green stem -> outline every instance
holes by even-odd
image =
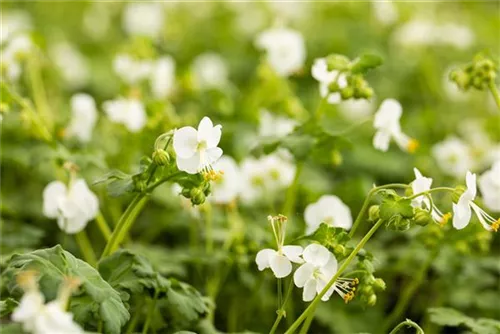
[[[79,247],[86,262],[90,264],[91,266],[96,267],[97,261],[97,259],[93,249],[86,233],[85,230],[81,231],[75,235],[76,242],[77,242]]]
[[[117,250],[120,244],[123,240],[127,234],[133,224],[135,219],[142,209],[146,203],[148,199],[145,193],[140,193],[134,198],[121,217],[116,226],[101,256],[103,258],[111,254]]]
[[[288,286],[285,298],[283,302],[279,307],[277,311],[277,317],[271,329],[269,334],[274,334],[281,320],[285,315],[286,317],[285,307],[291,295],[291,291],[293,290],[293,278],[291,278],[290,281],[289,286]]]
[[[408,197],[405,198],[410,200],[421,196],[424,196],[433,192],[442,191],[449,191],[454,192],[455,190],[454,188],[446,187],[438,187],[430,189],[430,190],[415,194],[412,195]]]
[[[295,332],[303,321],[309,316],[314,316],[314,312],[317,305],[320,301],[323,296],[333,285],[343,272],[344,272],[360,250],[361,250],[366,243],[373,235],[379,227],[383,224],[383,220],[378,220],[377,222],[368,232],[361,240],[355,248],[343,263],[340,267],[336,273],[323,289],[314,299],[306,309],[285,333],[286,334],[290,334]]]
[[[213,237],[213,231],[212,212],[210,204],[206,202],[203,209],[205,214],[205,238],[206,236],[205,245],[205,249],[207,254],[211,254],[213,251],[213,244],[214,246]]]
[[[52,129],[52,117],[50,109],[42,79],[40,65],[38,60],[40,55],[33,55],[28,58],[28,70],[30,82],[31,83],[34,100],[36,107],[49,131]]]
[[[395,307],[386,319],[385,319],[382,332],[387,332],[390,328],[403,314],[406,310],[409,303],[421,285],[424,279],[426,274],[439,252],[438,249],[434,249],[429,255],[427,260],[416,274],[412,276],[412,281],[405,287],[403,291],[398,298],[397,303]]]
[[[310,316],[305,320],[303,325],[299,333],[300,334],[307,334],[310,326],[314,318],[314,314],[316,309],[316,307],[311,311],[312,316]]]
[[[96,222],[98,227],[106,241],[107,242],[108,242],[110,238],[112,233],[104,217],[101,212],[99,212],[96,218]]]
[[[156,292],[154,298],[151,303],[150,306],[145,322],[142,333],[145,334],[147,334],[150,324],[151,320],[155,310],[157,298],[158,296],[158,292]]]
[[[396,334],[399,330],[405,326],[416,328],[417,334],[425,334],[423,330],[418,324],[414,322],[409,319],[407,319],[403,322],[402,322],[395,327],[389,334]]]
[[[141,314],[142,314],[142,309],[144,302],[143,298],[137,305],[137,307],[132,318],[129,322],[125,333],[128,334],[129,334],[133,333],[138,322]]]
[[[405,188],[409,187],[408,185],[404,184],[388,184],[381,186],[372,188],[369,192],[356,219],[350,232],[349,235],[352,238],[355,232],[359,226],[366,211],[367,210],[373,195],[377,193],[380,190],[390,188]]]
[[[494,81],[492,80],[491,79],[488,86],[498,107],[500,110],[500,94],[496,86]]]
[[[297,164],[293,181],[289,188],[287,190],[286,197],[283,209],[283,214],[288,217],[290,218],[294,211],[297,196],[298,182],[304,166],[304,162],[300,160]]]

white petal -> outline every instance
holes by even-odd
[[[486,222],[485,217],[484,215],[486,214],[480,207],[473,203],[471,203],[471,206],[473,210],[481,224],[486,230],[491,231],[492,229],[490,225]]]
[[[197,133],[196,129],[190,126],[186,126],[175,131],[173,138],[173,145],[175,152],[177,156],[185,159],[193,156],[196,152],[198,144]]]
[[[275,250],[271,249],[263,249],[257,253],[256,258],[255,260],[259,270],[261,271],[267,268],[269,268],[270,265],[269,261],[271,256],[273,256],[276,252]]]
[[[200,164],[200,157],[199,153],[195,153],[195,154],[188,158],[177,157],[177,166],[179,170],[184,171],[190,174],[196,174],[199,172]]]
[[[282,246],[282,250],[285,256],[291,261],[295,263],[301,263],[304,261],[303,260],[300,256],[302,255],[303,249],[301,246],[292,245]]]
[[[468,225],[470,221],[471,217],[471,210],[469,205],[468,204],[464,205],[459,200],[458,204],[453,203],[453,226],[457,229],[462,229]]]
[[[59,204],[60,199],[66,196],[67,189],[65,184],[59,181],[53,181],[46,186],[43,192],[43,212],[46,217],[51,218],[55,218],[58,216]]]
[[[88,222],[87,218],[82,214],[83,215],[78,215],[73,217],[67,218],[66,218],[62,216],[58,218],[57,222],[60,229],[69,234],[74,234],[79,232],[83,230],[86,226]]]
[[[391,137],[390,133],[389,133],[385,131],[377,131],[373,139],[373,145],[375,149],[385,152],[388,150],[390,142]]]
[[[77,179],[72,185],[69,192],[69,196],[80,208],[82,212],[84,212],[88,220],[94,219],[97,215],[99,210],[99,202],[97,197],[88,187],[87,183],[82,179]]]
[[[316,295],[316,287],[317,283],[315,279],[310,279],[305,283],[303,291],[303,301],[308,302],[313,300]]]
[[[300,288],[304,286],[309,279],[313,278],[314,267],[315,266],[309,263],[304,263],[296,270],[293,277],[295,285]]]
[[[337,104],[341,102],[342,100],[340,93],[336,92],[334,93],[332,93],[328,94],[327,101],[330,104]]]
[[[12,314],[12,321],[19,322],[24,322],[28,321],[39,313],[44,304],[44,297],[40,292],[36,291],[32,292],[28,291],[22,297],[19,304],[16,308]]]
[[[222,149],[218,147],[207,149],[205,153],[207,158],[206,163],[211,165],[217,162],[222,155],[223,153]]]
[[[306,233],[309,234],[315,231],[320,225],[323,218],[322,219],[322,214],[321,209],[318,204],[317,202],[315,203],[309,204],[306,208],[304,212],[304,219],[306,223]]]
[[[310,263],[317,267],[322,267],[326,265],[330,258],[330,253],[327,248],[321,245],[317,244],[311,244],[304,249],[303,256],[304,260],[308,263]]]
[[[469,193],[470,197],[471,197],[470,200],[473,200],[476,196],[477,192],[476,179],[476,174],[474,174],[469,171],[467,171],[466,178],[466,184],[467,188],[466,192]]]
[[[290,261],[286,256],[280,255],[277,253],[270,257],[270,265],[271,269],[277,278],[283,278],[287,276],[291,273],[292,269],[292,265]]]
[[[126,115],[124,119],[124,124],[130,132],[138,132],[146,125],[147,119],[146,113],[142,104],[140,101],[132,100],[128,103]]]
[[[338,263],[335,256],[331,253],[330,256],[329,260],[325,266],[321,268],[320,269],[321,272],[327,280],[329,280],[336,274],[338,267]]]
[[[198,127],[198,134],[197,134],[199,142],[204,141],[206,142],[208,148],[213,148],[217,146],[220,141],[221,136],[221,132],[222,126],[220,125],[213,126],[212,121],[208,117],[204,117],[201,121]]]

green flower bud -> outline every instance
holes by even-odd
[[[181,195],[186,198],[191,198],[191,193],[190,195],[191,189],[189,188],[183,188],[181,192]]]
[[[147,181],[139,177],[135,177],[134,175],[133,179],[134,185],[136,190],[140,192],[144,191],[147,187]]]
[[[426,210],[418,208],[415,209],[415,214],[413,220],[416,224],[421,226],[425,226],[432,222],[432,215]]]
[[[390,220],[387,225],[388,228],[395,231],[399,231],[402,232],[408,230],[410,227],[410,222],[407,218],[403,218],[402,216],[398,214],[399,215],[394,215]]]
[[[208,196],[211,192],[211,183],[209,182],[207,182],[203,184],[203,192],[205,196]]]
[[[379,214],[380,210],[379,205],[372,205],[369,209],[369,217],[370,221],[377,221],[379,218]]]
[[[384,290],[386,289],[386,284],[384,280],[380,278],[379,278],[375,279],[375,280],[373,284],[377,289]]]
[[[204,203],[206,198],[206,197],[202,189],[198,188],[193,188],[192,190],[191,188],[190,195],[191,201],[193,205],[199,205]]]
[[[373,295],[374,291],[372,286],[370,285],[365,285],[365,287],[364,285],[360,291],[361,294],[368,296]]]
[[[338,244],[334,246],[334,253],[337,254],[341,255],[345,255],[345,251],[346,251],[345,247],[342,245]]]
[[[353,97],[354,93],[354,89],[348,86],[348,87],[343,88],[341,91],[341,96],[343,100],[347,100]]]
[[[335,81],[334,81],[330,83],[328,87],[329,92],[337,92],[341,89],[340,88],[339,84]]]
[[[334,54],[326,57],[327,66],[329,71],[338,70],[342,71],[348,69],[350,64],[350,59],[342,55]]]
[[[374,306],[376,304],[377,300],[377,296],[374,294],[372,294],[368,299],[368,305],[370,306]]]
[[[465,192],[466,188],[466,187],[462,185],[458,185],[460,186],[455,187],[455,189],[452,195],[452,201],[456,203],[457,203],[461,195]]]
[[[343,160],[342,154],[337,150],[333,150],[332,153],[332,162],[334,166],[338,166],[342,164]]]
[[[153,152],[152,158],[155,164],[156,164],[159,166],[164,166],[168,164],[170,160],[170,156],[169,155],[165,150],[161,149],[158,149]]]
[[[373,96],[374,92],[372,88],[370,87],[365,87],[361,89],[360,90],[360,97],[362,98],[369,99]]]

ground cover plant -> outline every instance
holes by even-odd
[[[232,2],[39,2],[1,2],[0,99],[1,149],[0,333],[68,334],[73,333],[463,333],[500,334],[500,248],[500,95],[498,87],[500,32],[500,2]]]

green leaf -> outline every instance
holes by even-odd
[[[381,204],[379,208],[380,209],[379,214],[381,219],[388,221],[395,215],[399,215],[405,218],[409,218],[413,217],[413,208],[411,205],[411,200],[407,199],[402,199],[394,200],[389,198],[385,198]]]
[[[152,296],[156,295],[159,298],[166,293],[170,286],[170,281],[155,271],[147,259],[143,257],[126,250],[120,250],[105,258],[99,262],[98,269],[102,276],[114,289],[126,293],[124,300],[128,300],[129,294],[142,294],[145,290]]]
[[[12,298],[7,298],[7,299],[0,301],[0,317],[3,317],[8,315],[17,307],[18,303],[17,301]]]
[[[70,310],[74,315],[77,322],[84,324],[92,320],[96,321],[103,320],[105,333],[121,333],[121,328],[129,319],[129,314],[120,298],[120,294],[107,283],[93,267],[64,250],[62,246],[58,245],[52,248],[38,250],[27,254],[16,254],[11,257],[2,276],[11,294],[17,289],[15,278],[19,273],[28,269],[35,270],[39,273],[39,281],[41,289],[48,301],[56,298],[57,292],[65,277],[78,277],[82,283],[79,293],[71,298]]]
[[[326,247],[333,252],[337,259],[337,260],[341,260],[349,253],[350,249],[343,246],[351,239],[345,229],[331,226],[325,223],[321,223],[320,227],[311,235],[306,238],[319,242],[322,245]]]
[[[93,183],[94,185],[102,183],[106,183],[107,187],[107,191],[111,197],[118,197],[126,193],[133,192],[135,188],[133,178],[133,176],[125,173],[118,170],[112,170],[97,180]]]
[[[480,334],[496,334],[500,332],[500,321],[492,319],[481,318],[477,319],[472,318],[454,309],[450,308],[430,308],[428,311],[430,315],[430,320],[435,323],[442,326],[448,326],[452,327],[465,326],[472,330],[473,333]]]
[[[22,325],[18,323],[10,323],[6,324],[2,324],[0,327],[0,334],[17,334],[24,333],[23,328],[22,330]]]
[[[371,69],[375,68],[379,66],[383,63],[383,59],[379,56],[374,54],[364,54],[359,57],[355,59],[351,65],[351,72],[355,74],[358,73],[365,73]]]

